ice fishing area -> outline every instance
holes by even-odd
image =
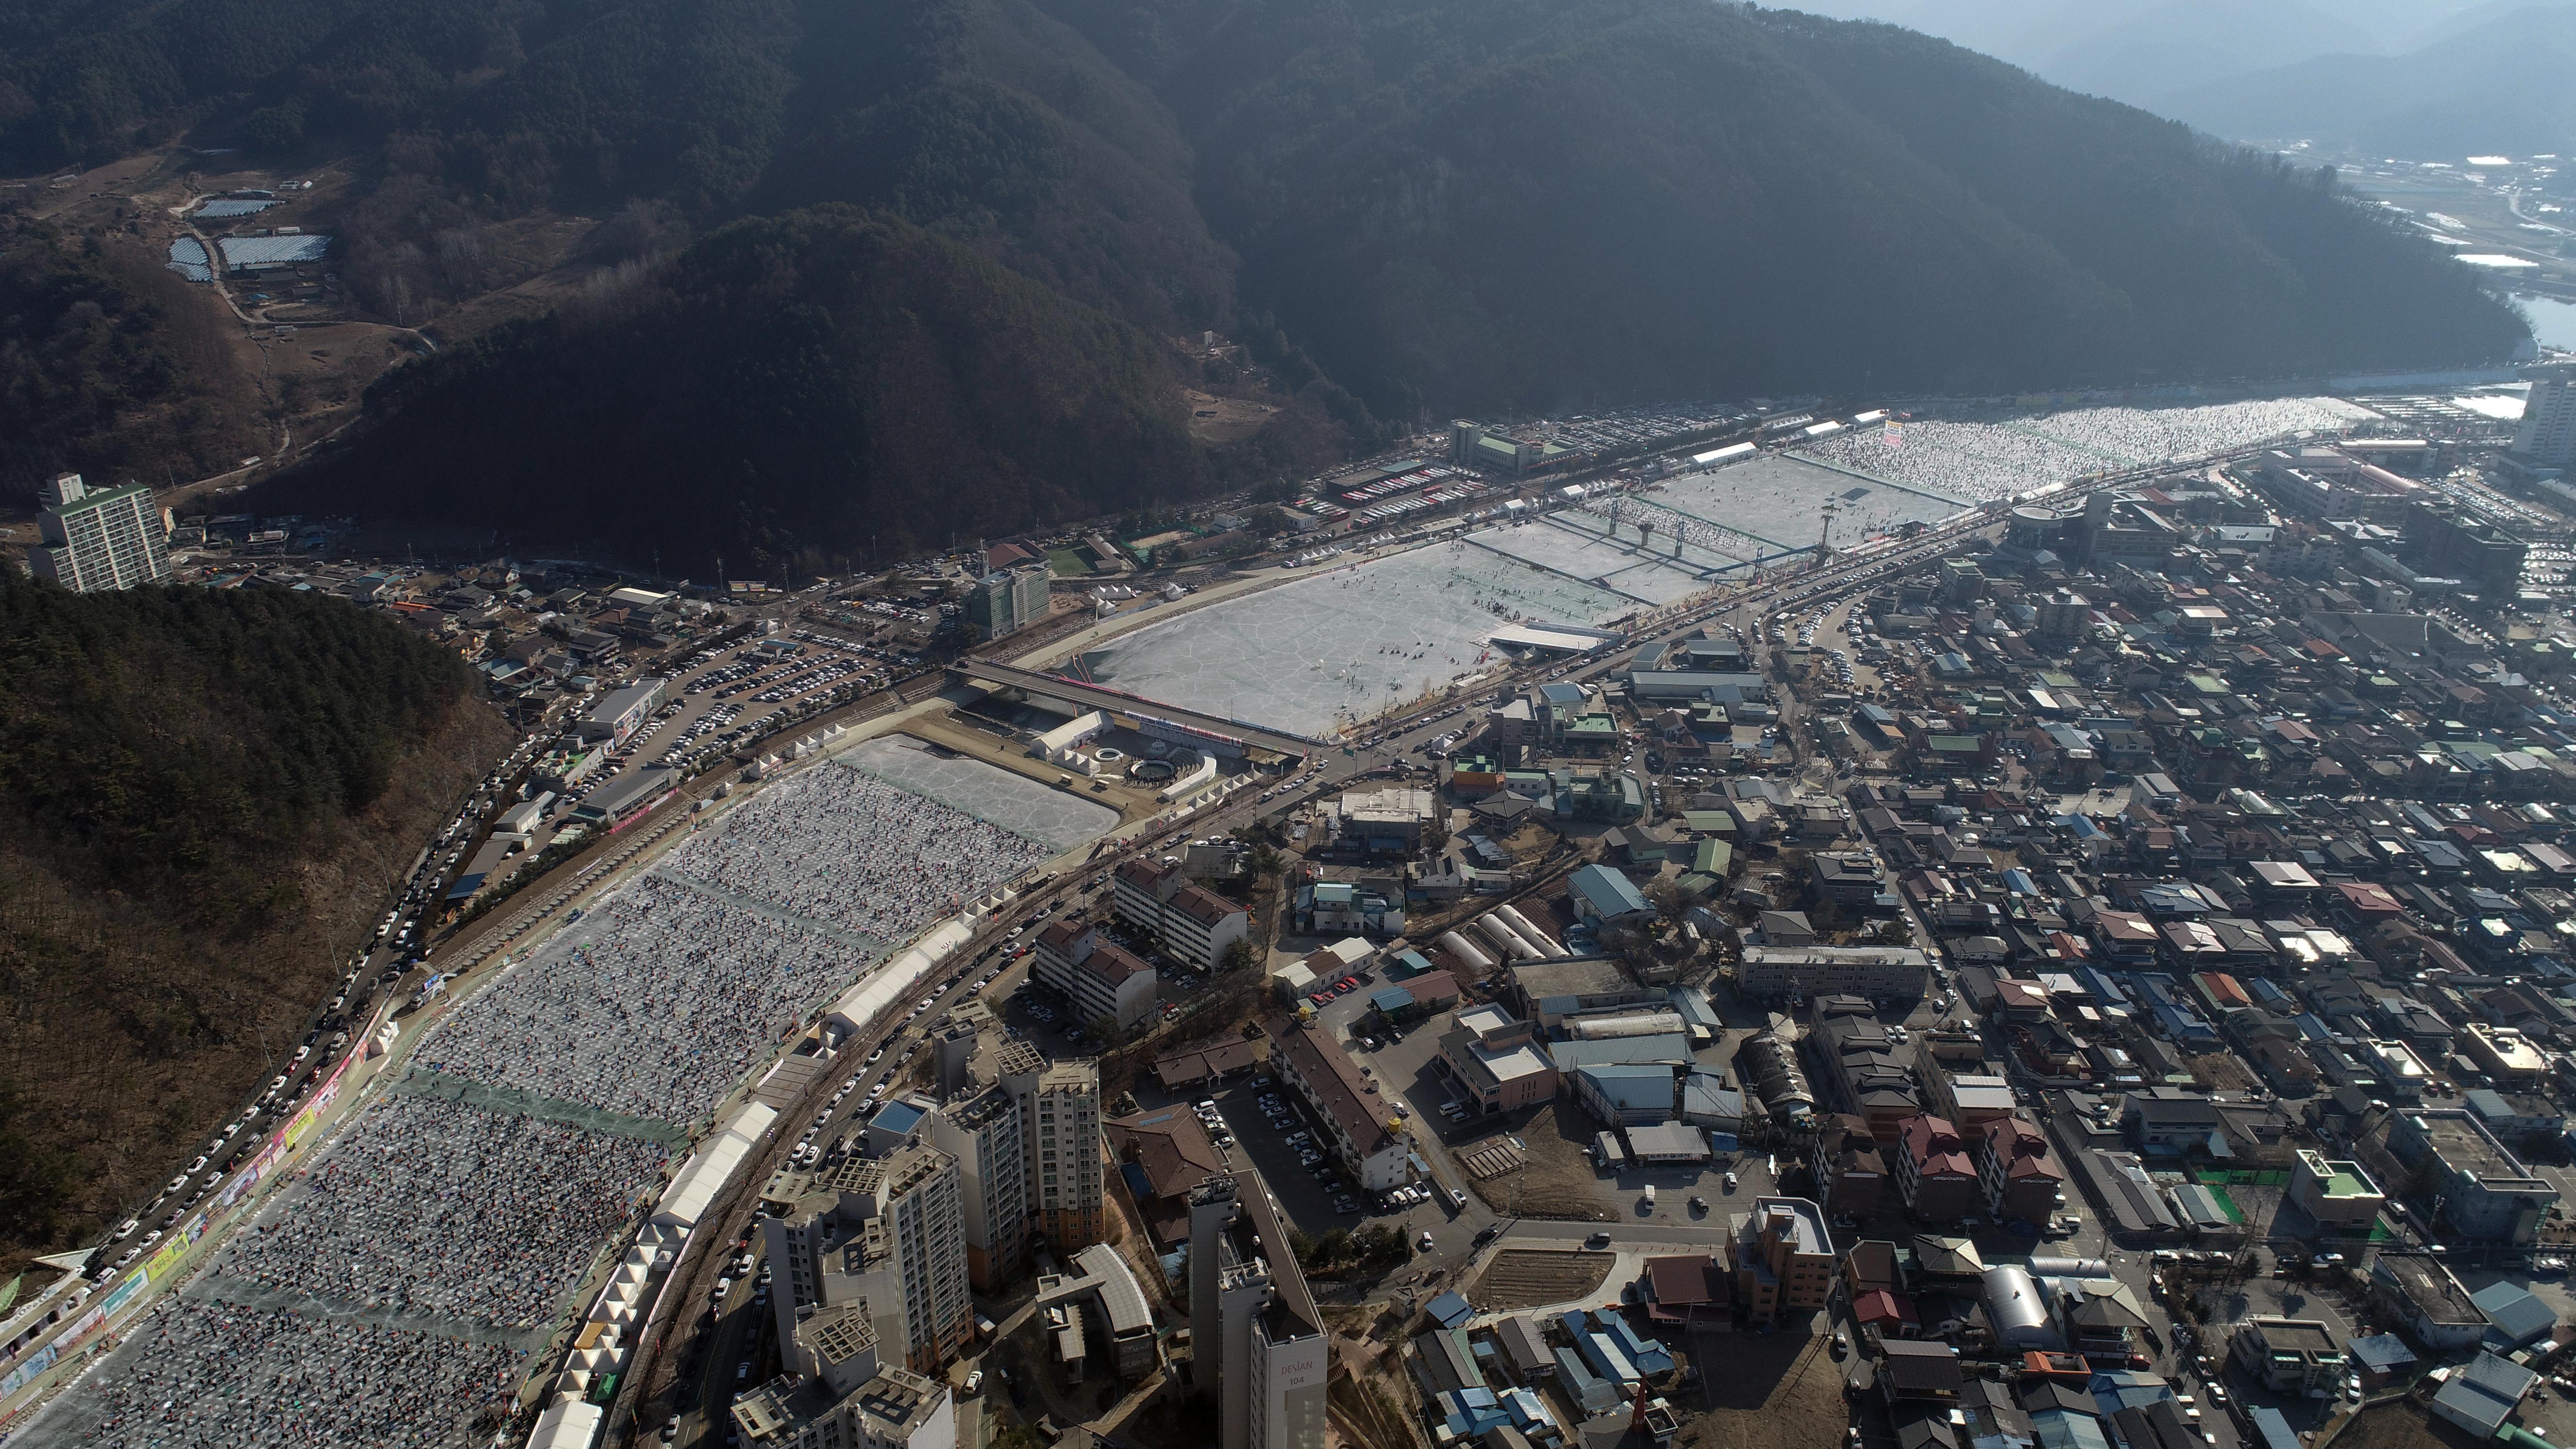
[[[967,931],[958,920],[1046,861],[1117,824],[1117,812],[915,739],[886,736],[790,771],[710,817],[646,870],[610,890],[435,1021],[411,1017],[418,1044],[297,1175],[180,1290],[133,1323],[114,1352],[12,1437],[12,1445],[359,1443],[414,1446],[488,1445],[536,1374],[572,1400],[624,1367],[653,1289],[708,1195],[664,1180],[732,1098],[820,1008],[849,1030],[917,996]],[[547,1347],[578,1327],[569,1363]]]
[[[1527,621],[1595,625],[1638,609],[1636,599],[1455,538],[1385,558],[1322,570],[1309,577],[1199,608],[1123,637],[1082,656],[1083,671],[1096,683],[1173,704],[1317,736],[1492,666],[1487,639],[1505,625]]]

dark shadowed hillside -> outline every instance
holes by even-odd
[[[28,1253],[61,1248],[147,1198],[188,1144],[277,1070],[412,854],[509,737],[454,654],[339,599],[263,590],[156,589],[78,596],[0,569],[0,1273]]]
[[[186,286],[140,245],[119,237],[72,238],[48,223],[0,221],[0,497],[30,499],[41,480],[68,469],[101,481],[203,476],[264,447],[258,392],[231,355],[216,315],[186,295]]]
[[[712,572],[718,554],[735,574],[945,547],[951,538],[1180,500],[1201,486],[1205,465],[1185,435],[1167,349],[1132,328],[903,221],[827,207],[735,224],[601,302],[496,333],[385,378],[368,398],[376,422],[365,442],[267,489],[267,505],[342,504],[404,517],[497,525],[529,539],[600,539],[634,551],[661,547],[668,565]]]
[[[1462,414],[1779,391],[1962,391],[2439,366],[2505,357],[2524,327],[2456,264],[2349,203],[2330,176],[2234,149],[1908,30],[1693,0],[915,0],[595,0],[541,11],[405,0],[286,0],[238,19],[276,42],[219,86],[201,58],[108,81],[85,61],[111,30],[141,55],[170,53],[196,21],[160,8],[62,11],[52,43],[7,63],[0,146],[28,158],[124,144],[177,122],[279,156],[366,149],[379,183],[341,218],[346,274],[362,299],[430,296],[488,218],[546,204],[615,209],[700,233],[744,216],[844,203],[887,221],[755,227],[676,263],[605,312],[513,332],[387,382],[344,458],[272,496],[704,558],[854,557],[1187,493],[1210,473],[1167,425],[1174,385],[1153,339],[1213,329],[1246,338],[1274,381],[1355,442]],[[660,500],[686,460],[689,508],[615,508],[612,497]],[[936,364],[899,374],[878,362],[888,336]],[[841,266],[864,251],[870,283],[855,295]],[[1005,269],[974,270],[909,227]],[[950,332],[997,322],[1024,346]]]

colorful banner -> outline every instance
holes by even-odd
[[[1892,418],[1885,422],[1882,435],[1885,445],[1890,448],[1901,448],[1903,439],[1903,427],[1899,420]]]
[[[85,1339],[103,1329],[113,1317],[138,1305],[149,1283],[173,1275],[189,1250],[206,1235],[218,1216],[248,1198],[259,1183],[284,1162],[300,1141],[311,1132],[337,1095],[357,1055],[353,1053],[342,1059],[305,1105],[232,1180],[202,1212],[178,1226],[132,1274],[96,1301],[95,1305],[0,1381],[0,1396],[11,1394],[30,1383],[63,1355],[77,1351]]]
[[[211,1221],[209,1214],[201,1213],[177,1226],[144,1265],[147,1272],[156,1279],[165,1278],[175,1270],[180,1260],[204,1235]]]
[[[57,1356],[57,1348],[49,1342],[38,1350],[24,1363],[0,1380],[0,1397],[14,1394],[52,1366]]]

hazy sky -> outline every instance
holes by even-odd
[[[1877,18],[1905,25],[2018,64],[2058,84],[2156,109],[2158,101],[2218,80],[2333,53],[2403,53],[2513,10],[2576,0],[1809,0],[1797,8],[1842,18]]]

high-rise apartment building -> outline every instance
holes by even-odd
[[[1096,1061],[1079,1060],[1048,1063],[1039,1072],[1006,1074],[1004,1084],[1021,1103],[1026,1160],[1027,1199],[1031,1226],[1060,1256],[1105,1240],[1105,1153],[1100,1123],[1100,1078]]]
[[[1193,1361],[1190,1380],[1196,1392],[1218,1396],[1221,1449],[1321,1449],[1326,1441],[1326,1390],[1330,1366],[1329,1339],[1291,1249],[1286,1221],[1257,1173],[1211,1177],[1189,1195]]]
[[[1019,1099],[1000,1083],[975,1087],[970,1083],[965,1095],[953,1097],[926,1121],[929,1140],[956,1160],[962,1177],[964,1226],[969,1279],[974,1288],[987,1291],[1013,1279],[1024,1265],[1028,1232],[1026,1157],[1023,1114]],[[1010,1046],[1035,1058],[1035,1050],[1015,1041]],[[1043,1058],[1033,1065],[1041,1071]]]
[[[167,555],[167,535],[146,485],[135,484],[95,491],[86,488],[79,474],[65,473],[54,478],[42,489],[39,525],[42,543],[28,554],[30,571],[80,593],[114,591],[168,580],[174,575]]]
[[[789,1371],[736,1398],[729,1415],[744,1441],[758,1449],[957,1449],[954,1403],[947,1386],[923,1375],[879,1363],[865,1307],[811,1311],[781,1348]]]
[[[781,1343],[793,1342],[800,1322],[815,1310],[865,1303],[876,1343],[917,1371],[933,1372],[966,1344],[974,1328],[964,1223],[964,1183],[956,1158],[926,1141],[907,1142],[880,1160],[849,1160],[816,1175],[791,1213],[764,1221],[767,1253],[780,1279],[774,1299]]]
[[[967,621],[978,639],[1000,638],[1045,619],[1050,611],[1049,569],[1041,565],[990,572],[970,585],[965,602]]]
[[[2561,364],[2526,370],[2530,385],[2525,410],[2513,442],[2513,451],[2539,465],[2564,468],[2576,464],[2576,364]]]

